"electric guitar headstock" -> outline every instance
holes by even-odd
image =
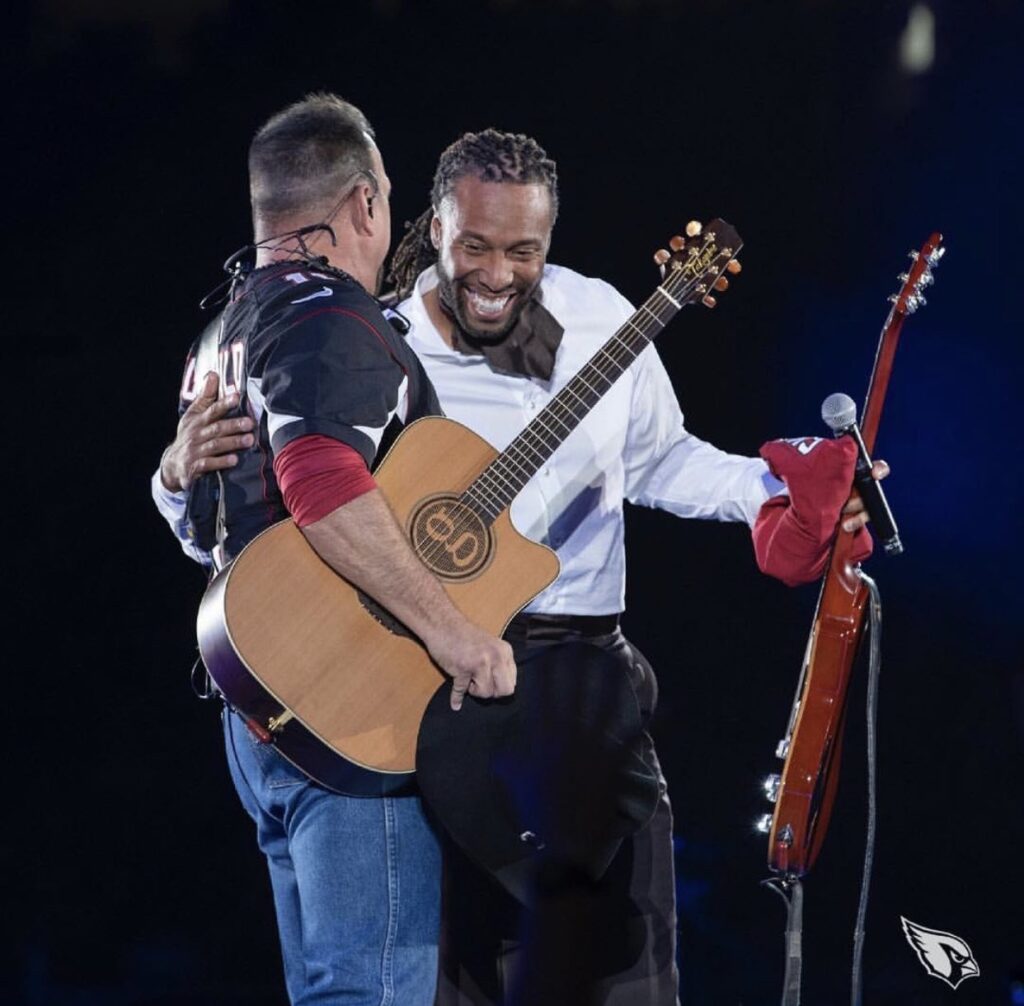
[[[678,307],[699,300],[708,308],[715,308],[717,301],[711,291],[725,292],[730,284],[726,274],[737,275],[742,267],[736,258],[743,244],[742,239],[731,225],[717,218],[704,225],[695,220],[688,223],[685,229],[686,236],[676,235],[669,241],[669,249],[659,249],[653,257],[660,270],[662,279],[661,291]]]
[[[934,282],[933,269],[938,266],[945,252],[942,235],[935,231],[919,250],[908,253],[913,265],[905,272],[898,275],[902,285],[897,293],[890,295],[889,300],[894,306],[893,311],[903,316],[914,313],[927,303],[922,291]]]

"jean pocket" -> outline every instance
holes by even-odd
[[[263,763],[265,783],[268,789],[277,790],[300,786],[310,782],[309,777],[290,761],[272,744],[262,744],[263,754]]]

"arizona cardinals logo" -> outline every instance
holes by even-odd
[[[822,441],[822,437],[801,437],[799,438],[782,438],[784,442],[789,443],[798,450],[801,455],[807,455]]]
[[[980,976],[980,969],[967,942],[950,933],[929,929],[900,916],[902,927],[906,938],[928,973],[944,981],[954,989],[966,978]]]

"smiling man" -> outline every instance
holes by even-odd
[[[557,166],[530,137],[491,130],[466,134],[441,154],[427,209],[396,251],[391,275],[410,328],[407,338],[435,387],[446,415],[464,423],[502,451],[633,313],[633,306],[610,285],[546,261],[558,208]],[[625,597],[624,500],[688,516],[757,524],[768,499],[785,504],[784,486],[762,459],[727,454],[689,434],[668,376],[653,346],[647,347],[513,501],[510,516],[520,532],[557,550],[561,575],[514,619],[506,633],[521,668],[537,673],[582,666],[598,647],[630,678],[645,723],[655,710],[657,687],[652,668],[618,628]],[[502,1002],[666,1006],[677,1003],[671,810],[662,778],[660,800],[652,821],[625,841],[601,880],[570,883],[540,904],[548,919],[527,919],[505,892],[454,849],[448,853],[445,933],[438,1002],[444,1006]],[[822,540],[785,526],[757,553],[763,569],[795,581],[816,576],[849,491],[853,461],[827,443],[816,454],[844,467],[844,488],[823,523],[829,529]],[[859,530],[865,519],[858,500],[846,505],[847,522]],[[793,545],[785,572],[772,565],[786,541]],[[645,734],[646,760],[660,779],[652,742]],[[785,505],[770,508],[770,521],[793,517]],[[540,931],[557,946],[541,945]],[[763,538],[777,527],[759,527]]]
[[[471,427],[497,448],[503,450],[634,310],[610,285],[545,261],[558,208],[556,167],[534,140],[524,136],[488,130],[465,135],[442,154],[434,180],[431,205],[396,251],[392,275],[403,299],[398,308],[411,324],[408,340],[433,381],[446,415]],[[507,634],[519,664],[542,674],[546,665],[582,660],[593,646],[611,653],[634,687],[645,720],[656,706],[656,685],[649,663],[620,633],[617,619],[624,606],[623,498],[666,507],[682,515],[751,520],[778,484],[766,487],[767,468],[761,460],[729,456],[687,434],[667,375],[653,349],[644,352],[516,498],[510,512],[518,530],[558,551],[561,576],[514,619]],[[551,948],[524,948],[523,932],[531,926],[507,894],[455,850],[449,851],[445,956],[439,981],[439,1004],[563,1002],[676,1003],[677,987],[670,807],[664,793],[653,822],[625,843],[601,883],[573,891],[566,910],[581,926],[559,967],[545,966]],[[657,772],[653,749],[648,740],[647,754]]]

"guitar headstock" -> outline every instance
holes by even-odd
[[[940,262],[945,252],[942,235],[937,232],[932,234],[919,251],[912,251],[908,254],[913,263],[907,272],[901,273],[898,277],[902,285],[899,291],[889,297],[889,301],[894,304],[894,311],[902,315],[912,314],[920,307],[927,303],[922,291],[934,282],[933,270]]]
[[[742,267],[735,257],[742,247],[743,242],[733,226],[717,218],[704,225],[697,221],[690,221],[686,227],[686,237],[675,235],[669,243],[669,249],[661,249],[655,253],[654,260],[661,270],[663,292],[681,306],[699,299],[710,309],[718,303],[710,291],[724,292],[730,286],[726,273],[737,275]]]

